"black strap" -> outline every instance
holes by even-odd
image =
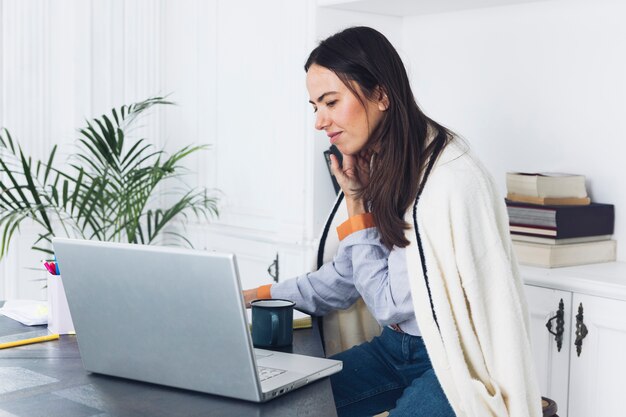
[[[324,262],[324,253],[325,245],[331,225],[333,221],[337,211],[343,200],[344,195],[342,191],[338,197],[336,202],[327,221],[322,234],[318,248],[317,265],[317,269],[321,268]],[[317,321],[322,347],[325,354],[325,342],[323,324],[323,317],[319,316]]]
[[[325,226],[323,231],[318,248],[317,261],[317,269],[321,268],[324,262],[324,252],[326,240],[329,232],[330,227],[333,221],[335,215],[342,201],[344,196],[343,192],[341,192],[338,197]]]
[[[439,330],[440,330],[432,298],[424,252],[423,249],[423,245],[420,236],[417,220],[417,207],[420,196],[424,188],[427,179],[443,147],[445,140],[441,140],[436,145],[431,156],[418,190],[413,207],[413,214],[414,228],[416,236],[422,269],[428,293],[432,315]]]

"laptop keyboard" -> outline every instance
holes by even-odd
[[[279,375],[286,372],[285,370],[260,366],[258,366],[258,373],[261,381],[265,381],[266,380]]]

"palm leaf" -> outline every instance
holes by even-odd
[[[192,248],[194,247],[191,241],[183,235],[179,233],[171,231],[167,231],[163,233],[165,234],[173,236],[185,242],[188,247]]]
[[[2,238],[0,244],[0,258],[4,256],[8,252],[9,244],[14,233],[19,227],[21,221],[28,217],[28,214],[18,210],[19,211],[10,212],[4,216],[0,218],[0,226],[4,226],[3,229]]]
[[[9,132],[6,128],[2,128],[0,131],[0,144],[5,148],[10,149],[11,153],[15,154],[15,147],[11,136]],[[4,137],[2,136],[6,136],[6,140]]]
[[[178,218],[184,223],[190,215],[206,219],[218,215],[216,197],[208,197],[207,190],[193,190],[187,187],[171,190],[176,202],[165,208],[159,207],[155,195],[165,181],[180,177],[187,171],[180,162],[194,152],[207,149],[205,145],[187,146],[168,156],[143,139],[129,140],[129,132],[142,115],[155,105],[174,104],[163,97],[154,97],[146,100],[112,109],[110,113],[87,121],[79,131],[76,154],[70,158],[67,170],[54,167],[57,150],[55,145],[45,161],[36,161],[22,151],[6,129],[0,130],[0,172],[5,178],[0,183],[0,259],[7,253],[10,242],[23,220],[30,218],[43,229],[32,248],[50,254],[50,241],[55,234],[52,225],[59,221],[65,234],[93,239],[153,243],[163,234],[175,237],[177,241],[191,246],[191,242],[178,232],[166,231],[166,226]]]
[[[12,171],[8,167],[2,159],[0,159],[0,167],[7,176],[13,185],[10,189],[3,186],[3,194],[8,194],[9,196],[19,208],[27,208],[31,206],[30,202],[22,191],[23,186],[19,185]],[[15,190],[19,195],[20,199],[12,195],[11,190]]]
[[[11,210],[16,210],[21,208],[20,202],[11,192],[10,188],[7,188],[0,180],[0,202],[2,202],[2,207],[6,206],[6,209]],[[5,194],[8,198],[12,201],[10,201],[5,198]]]
[[[22,162],[23,170],[23,174],[25,178],[27,183],[27,187],[31,194],[37,207],[40,216],[49,231],[52,231],[52,226],[48,217],[45,209],[43,205],[39,194],[35,186],[30,168],[31,163],[27,161],[24,154],[20,147],[20,155]]]
[[[46,183],[52,167],[53,165],[53,161],[56,153],[57,147],[57,145],[54,145],[51,152],[46,165],[46,169],[43,180],[44,184]]]

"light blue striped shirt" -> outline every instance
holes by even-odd
[[[421,335],[415,316],[411,295],[406,264],[406,248],[394,247],[391,252],[381,243],[378,228],[367,228],[351,233],[340,242],[337,253],[332,261],[323,265],[319,270],[272,285],[271,290],[272,298],[280,298],[292,300],[296,303],[296,308],[313,315],[323,315],[332,310],[348,308],[361,296],[374,317],[381,326],[396,324],[405,332],[414,335]]]

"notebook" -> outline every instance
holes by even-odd
[[[333,360],[253,348],[234,254],[210,252],[176,248],[53,238],[53,246],[60,268],[84,366],[87,371],[257,402],[264,402],[316,380],[340,371],[343,362]]]

